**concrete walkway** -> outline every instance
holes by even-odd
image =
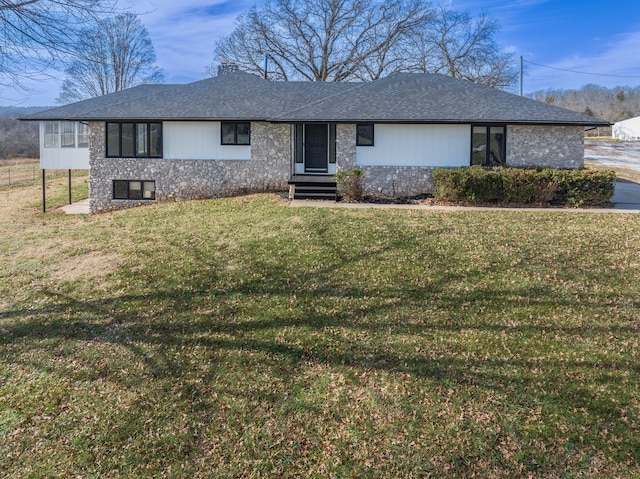
[[[520,208],[487,207],[426,205],[418,204],[384,204],[362,203],[344,203],[328,201],[300,200],[291,200],[290,207],[348,208],[359,209],[367,208],[374,209],[406,209],[440,211],[515,211],[538,212],[561,212],[574,213],[578,212],[589,213],[640,213],[640,185],[623,180],[617,180],[615,186],[615,193],[611,200],[614,205],[610,208],[530,208],[526,207]]]
[[[410,209],[440,211],[475,211],[479,210],[494,211],[557,212],[620,213],[640,213],[640,185],[623,180],[616,180],[615,193],[611,200],[614,204],[613,208],[516,208],[482,207],[446,206],[435,206],[416,204],[385,204],[363,203],[342,203],[330,201],[294,200],[290,202],[290,207],[346,208],[361,209],[367,208],[372,209]],[[89,198],[61,207],[66,214],[89,214]]]
[[[89,199],[87,198],[74,203],[67,205],[63,206],[59,208],[67,214],[89,214]]]
[[[439,211],[511,211],[534,212],[552,212],[575,213],[614,213],[622,214],[635,213],[640,214],[640,209],[602,208],[530,208],[526,207],[518,208],[492,207],[454,206],[427,205],[417,204],[384,204],[362,203],[344,203],[328,201],[310,200],[291,200],[290,207],[342,208],[363,209],[395,209],[416,210]]]

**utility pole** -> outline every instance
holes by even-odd
[[[523,96],[523,56],[520,56],[520,96]]]

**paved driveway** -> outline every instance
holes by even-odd
[[[634,210],[640,210],[640,184],[635,183],[623,180],[616,180],[614,197],[613,195],[611,202],[615,204],[614,209]]]
[[[615,142],[593,141],[585,140],[585,162],[591,162],[606,167],[619,168],[640,174],[640,142]],[[626,180],[616,180],[615,193],[611,201],[615,204],[615,209],[624,210],[640,210],[640,185]]]

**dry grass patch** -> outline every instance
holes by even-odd
[[[593,161],[585,161],[585,166],[590,169],[598,171],[602,171],[613,170],[616,172],[618,178],[637,183],[640,183],[640,171],[628,168],[607,166],[603,166],[597,162]]]
[[[98,278],[107,276],[115,272],[124,261],[120,255],[116,254],[106,254],[95,252],[90,252],[77,256],[70,257],[55,267],[51,275],[52,279],[58,281],[67,281],[74,282],[80,280],[92,282]]]
[[[39,159],[35,158],[5,158],[0,160],[0,167],[12,166],[19,165],[30,165],[39,163]]]

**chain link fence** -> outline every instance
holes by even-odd
[[[0,160],[0,186],[26,183],[38,179],[40,176],[40,168],[38,160]]]
[[[15,185],[23,184],[35,181],[40,181],[42,177],[39,161],[38,159],[5,159],[0,161],[0,186]],[[68,170],[48,169],[46,172],[46,179],[53,178],[68,176]]]

